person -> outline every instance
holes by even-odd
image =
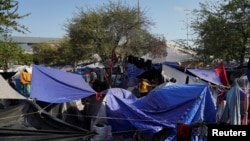
[[[90,79],[90,86],[97,92],[103,92],[101,91],[105,90],[109,88],[107,81],[102,81],[97,78],[97,74],[95,72],[91,72]]]
[[[11,78],[8,79],[8,82],[11,87],[15,90],[17,91],[16,84],[14,80],[15,79],[11,77]],[[9,99],[10,105],[10,106],[17,105],[19,103],[18,99]]]
[[[12,77],[8,79],[8,82],[11,87],[15,90],[17,90],[16,87],[16,85],[13,78]]]
[[[142,80],[141,78],[139,84],[138,82],[138,87],[140,94],[141,98],[143,96],[146,96],[150,90],[150,87],[153,85],[149,84],[149,82],[147,80],[142,78]]]
[[[26,68],[25,68],[21,71],[20,75],[21,89],[21,94],[25,95],[25,96],[29,95],[30,91],[31,76],[31,73],[28,72]]]

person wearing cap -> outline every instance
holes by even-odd
[[[21,94],[26,95],[26,96],[29,95],[30,91],[30,88],[31,76],[32,78],[31,73],[28,72],[26,68],[25,68],[21,71],[20,75],[21,89]]]

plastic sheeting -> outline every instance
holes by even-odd
[[[203,80],[197,78],[196,76],[188,74],[188,73],[181,71],[175,67],[173,67],[169,65],[163,65],[162,68],[162,73],[163,77],[167,80],[171,80],[169,79],[174,78],[176,79],[176,83],[185,84],[195,84],[193,83],[200,84],[207,84],[207,82]]]
[[[9,83],[0,75],[0,99],[25,99],[27,98],[23,96],[11,87]]]
[[[85,98],[96,93],[89,84],[85,82],[85,81],[81,75],[69,72],[65,72],[57,69],[42,67],[44,66],[33,65],[32,75],[31,88],[30,97],[41,101],[53,103],[62,103],[80,99]]]
[[[199,84],[174,84],[152,90],[147,96],[138,99],[130,92],[122,89],[114,88],[108,90],[106,95],[107,99],[107,105],[106,111],[109,118],[109,123],[112,127],[113,132],[122,132],[130,131],[134,129],[140,130],[142,131],[146,130],[151,135],[159,131],[165,127],[176,128],[177,123],[180,122],[187,124],[203,120],[206,123],[215,123],[216,115],[216,105],[207,85]]]
[[[12,141],[16,140],[33,141],[39,141],[43,140],[50,141],[48,140],[59,141],[73,141],[86,140],[96,134],[93,132],[91,132],[77,126],[70,124],[55,117],[49,114],[39,106],[36,102],[27,100],[21,104],[9,107],[4,109],[0,109],[0,141]]]
[[[129,77],[136,77],[140,75],[146,71],[142,68],[138,68],[136,65],[129,63],[127,63],[126,68],[126,76]]]
[[[205,80],[206,81],[210,82],[214,84],[223,86],[223,85],[219,77],[215,71],[214,70],[206,69],[187,69],[187,71],[188,71],[201,79]]]

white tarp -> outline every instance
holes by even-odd
[[[94,68],[92,69],[97,68],[105,68],[105,67],[102,63],[98,62],[97,62],[95,63],[94,63],[84,66],[85,69],[85,67],[88,68]]]
[[[176,83],[178,83],[185,84],[188,76],[188,84],[195,84],[199,83],[206,84],[208,83],[202,80],[197,77],[195,77],[191,75],[187,74],[184,72],[182,72],[170,66],[163,64],[162,67],[162,76],[166,79],[171,80],[169,79],[174,78],[176,79]]]
[[[3,75],[0,75],[0,99],[26,99],[26,97],[25,97],[20,94],[10,86],[8,82],[1,76]]]

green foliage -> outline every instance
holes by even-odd
[[[9,66],[9,63],[13,63],[18,60],[20,59],[20,55],[22,52],[21,48],[15,43],[11,40],[10,39],[6,39],[3,41],[0,40],[0,61],[1,59],[0,64],[1,64],[7,67]]]
[[[34,63],[33,54],[24,53],[20,53],[19,56],[18,61],[17,59],[17,63],[13,63],[15,64],[30,65]]]
[[[243,66],[244,58],[249,56],[249,51],[250,23],[249,15],[250,15],[250,0],[240,0],[242,1],[234,0],[227,0],[223,1],[213,2],[200,3],[200,10],[194,9],[193,14],[197,17],[192,21],[192,25],[191,27],[198,36],[194,43],[197,45],[198,56],[205,61],[209,61],[209,57],[212,56],[217,59],[221,59],[225,61],[230,61],[234,59],[241,63],[239,64]]]
[[[30,62],[31,56],[32,55],[24,55],[22,50],[21,49],[17,44],[13,42],[10,36],[13,30],[14,31],[24,33],[28,31],[28,28],[22,25],[20,25],[17,21],[29,15],[29,12],[28,14],[20,15],[17,13],[18,7],[18,1],[14,0],[0,0],[0,59],[1,65],[3,65],[7,67],[12,64],[26,62],[26,63]],[[28,57],[25,56],[30,56]]]
[[[33,52],[33,59],[40,64],[44,64],[49,65],[54,64],[56,62],[57,54],[57,47],[54,46],[54,45],[43,42],[42,43],[34,44],[36,45],[32,46]]]
[[[17,13],[18,7],[18,1],[14,0],[0,0],[0,34],[3,35],[9,35],[10,32],[14,30],[15,31],[24,33],[24,32],[28,31],[27,27],[24,26],[19,24],[17,21],[18,20],[23,18],[29,15],[30,15],[30,13],[22,15],[20,15]]]
[[[66,38],[64,38],[60,41],[59,46],[57,49],[57,61],[55,61],[59,64],[69,65],[69,64],[73,66],[75,65],[74,62],[75,64],[74,59],[74,55],[72,55],[72,47],[70,43],[70,39],[65,37]]]
[[[158,40],[163,43],[164,41],[153,35],[148,31],[149,27],[154,24],[144,15],[146,14],[142,11],[138,12],[138,7],[131,7],[127,6],[120,1],[116,2],[110,2],[106,5],[101,6],[95,9],[84,8],[80,8],[78,15],[75,15],[66,26],[69,37],[72,50],[73,60],[77,62],[79,60],[88,58],[92,55],[96,53],[100,55],[103,61],[105,61],[112,58],[112,51],[117,48],[122,48],[124,54],[131,54],[135,55],[140,56],[152,51],[153,56],[158,56],[154,53],[160,53],[160,55],[166,54],[166,46],[165,44],[157,44]],[[165,52],[158,52],[151,48],[160,48],[165,48],[160,50]],[[159,45],[156,47],[155,45]]]

